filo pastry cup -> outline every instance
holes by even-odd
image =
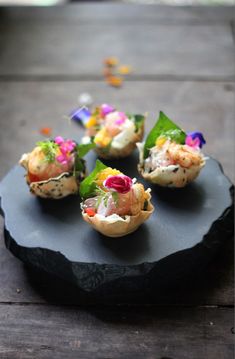
[[[88,223],[96,230],[104,235],[108,237],[121,237],[129,234],[133,232],[150,217],[154,210],[154,208],[150,201],[151,197],[150,190],[145,191],[148,203],[146,209],[140,209],[137,213],[133,215],[129,215],[121,216],[116,214],[112,214],[106,217],[100,214],[96,214],[92,217],[83,211],[82,212],[83,219]]]
[[[144,132],[144,126],[146,115],[136,114],[128,114],[118,111],[114,107],[104,104],[95,108],[94,112],[86,112],[85,116],[84,125],[86,129],[86,133],[82,140],[83,143],[95,142],[95,150],[100,158],[109,159],[115,159],[127,157],[131,154],[136,147],[136,143],[142,140]]]
[[[73,194],[77,194],[79,189],[79,183],[85,178],[86,172],[85,162],[82,157],[84,155],[94,146],[90,145],[79,145],[75,142],[71,140],[64,140],[61,136],[57,136],[54,140],[50,140],[38,142],[36,147],[31,151],[33,152],[23,154],[19,162],[20,165],[25,168],[26,172],[25,178],[31,193],[36,196],[43,198],[60,199]],[[82,156],[79,155],[80,151]]]
[[[144,222],[148,219],[153,212],[154,208],[151,202],[151,188],[145,190],[143,185],[123,174],[118,170],[105,166],[101,161],[97,160],[95,170],[81,183],[80,190],[80,194],[83,200],[81,204],[83,219],[95,229],[106,236],[111,237],[121,237],[133,232]]]
[[[171,164],[166,166],[162,165],[156,166],[157,167],[149,171],[148,164],[146,166],[146,161],[143,157],[143,153],[144,143],[138,143],[137,145],[139,152],[139,163],[137,167],[140,174],[145,180],[163,187],[173,187],[180,188],[185,186],[189,183],[195,180],[199,174],[201,170],[205,165],[205,157],[201,154],[197,153],[198,159],[197,163],[193,164],[189,167],[185,167],[180,165],[179,163],[175,164]]]

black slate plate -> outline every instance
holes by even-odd
[[[80,212],[80,197],[69,197],[59,201],[45,200],[34,197],[30,194],[24,179],[24,170],[18,166],[14,167],[3,180],[0,185],[1,206],[5,221],[5,239],[7,248],[16,256],[26,263],[71,282],[84,291],[96,293],[100,292],[115,296],[115,293],[123,293],[152,292],[164,287],[181,281],[187,276],[203,269],[223,241],[233,233],[233,186],[224,174],[218,162],[212,159],[208,159],[206,166],[196,181],[183,189],[163,189],[152,185],[152,194],[155,211],[151,218],[134,233],[125,237],[112,239],[105,237],[94,230],[86,223],[82,219]],[[127,174],[138,177],[136,170],[136,155],[132,155],[127,161],[109,163],[114,167],[121,169]],[[90,170],[94,165],[95,158],[93,154],[88,155],[88,166]],[[146,187],[150,184],[144,183]]]

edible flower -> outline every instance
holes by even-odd
[[[188,146],[195,148],[202,148],[202,147],[206,142],[204,138],[202,133],[200,132],[191,132],[187,134],[185,142]]]
[[[122,86],[123,80],[120,76],[116,76],[112,75],[113,76],[109,76],[106,78],[106,82],[110,85],[114,87],[117,87],[118,88]]]
[[[84,106],[82,107],[80,107],[74,110],[70,113],[70,118],[76,122],[81,123],[84,127],[89,120],[91,116],[91,111],[89,110]]]
[[[114,169],[110,167],[108,167],[106,168],[99,172],[99,173],[96,179],[96,184],[100,187],[102,187],[103,183],[107,178],[107,177],[112,176],[118,175],[122,173],[118,170]]]
[[[110,176],[105,180],[103,184],[105,188],[109,189],[116,192],[123,194],[128,193],[131,189],[133,183],[131,178],[125,175],[124,175],[120,174],[122,175]]]
[[[93,116],[91,116],[85,124],[85,127],[88,128],[94,127],[97,123],[97,121],[95,117]]]
[[[161,137],[158,137],[155,144],[157,144],[155,145],[160,147],[164,145],[163,144],[167,141],[167,138],[163,136],[159,136]]]
[[[54,141],[59,147],[59,153],[60,153],[56,158],[57,161],[62,164],[66,164],[72,160],[71,152],[75,149],[76,145],[76,144],[74,141],[70,140],[64,140],[63,137],[59,136],[57,136]]]
[[[132,69],[131,66],[127,65],[121,65],[120,67],[119,65],[118,72],[119,74],[123,75],[127,75],[127,74],[131,73]]]
[[[108,66],[112,67],[117,65],[119,61],[118,58],[114,57],[109,57],[104,59],[104,63],[107,67]]]
[[[104,117],[108,114],[114,111],[115,111],[114,107],[113,107],[110,105],[106,104],[102,104],[100,107],[100,113],[102,117]]]
[[[125,113],[123,112],[118,112],[118,117],[116,121],[115,120],[115,124],[120,125],[124,123],[126,121],[127,117]]]
[[[50,127],[44,127],[40,129],[40,132],[43,136],[50,137],[52,133],[52,128]]]
[[[102,147],[107,147],[112,140],[112,139],[108,133],[106,128],[104,126],[100,131],[99,130],[94,138],[94,143]]]

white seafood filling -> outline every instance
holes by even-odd
[[[150,172],[154,169],[159,168],[157,167],[162,167],[170,169],[169,172],[171,172],[175,167],[170,161],[168,157],[166,152],[168,149],[170,143],[168,142],[163,146],[159,148],[160,147],[154,147],[150,149],[150,154],[148,158],[144,161],[145,167],[145,171]]]
[[[130,120],[128,118],[122,126],[122,132],[121,132],[113,138],[112,142],[112,146],[113,148],[121,150],[122,149],[131,142],[131,140],[135,134],[135,126],[133,122]]]
[[[111,223],[115,223],[117,221],[121,221],[125,222],[130,221],[130,215],[125,215],[125,218],[120,216],[116,214],[113,214],[106,217],[104,215],[100,214],[98,214],[94,215],[98,218],[100,218],[100,220],[105,221]]]

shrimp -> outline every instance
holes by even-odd
[[[174,143],[170,143],[166,151],[166,153],[169,157],[170,161],[174,164],[178,164],[183,167],[185,168],[189,168],[193,166],[198,166],[201,164],[202,160],[200,153],[186,145],[182,145]]]
[[[52,163],[48,163],[45,158],[45,154],[39,146],[37,146],[28,156],[28,177],[30,182],[35,182],[45,180],[56,177],[65,172],[70,172],[73,166],[73,161],[70,162],[65,164],[60,163],[56,161]]]

